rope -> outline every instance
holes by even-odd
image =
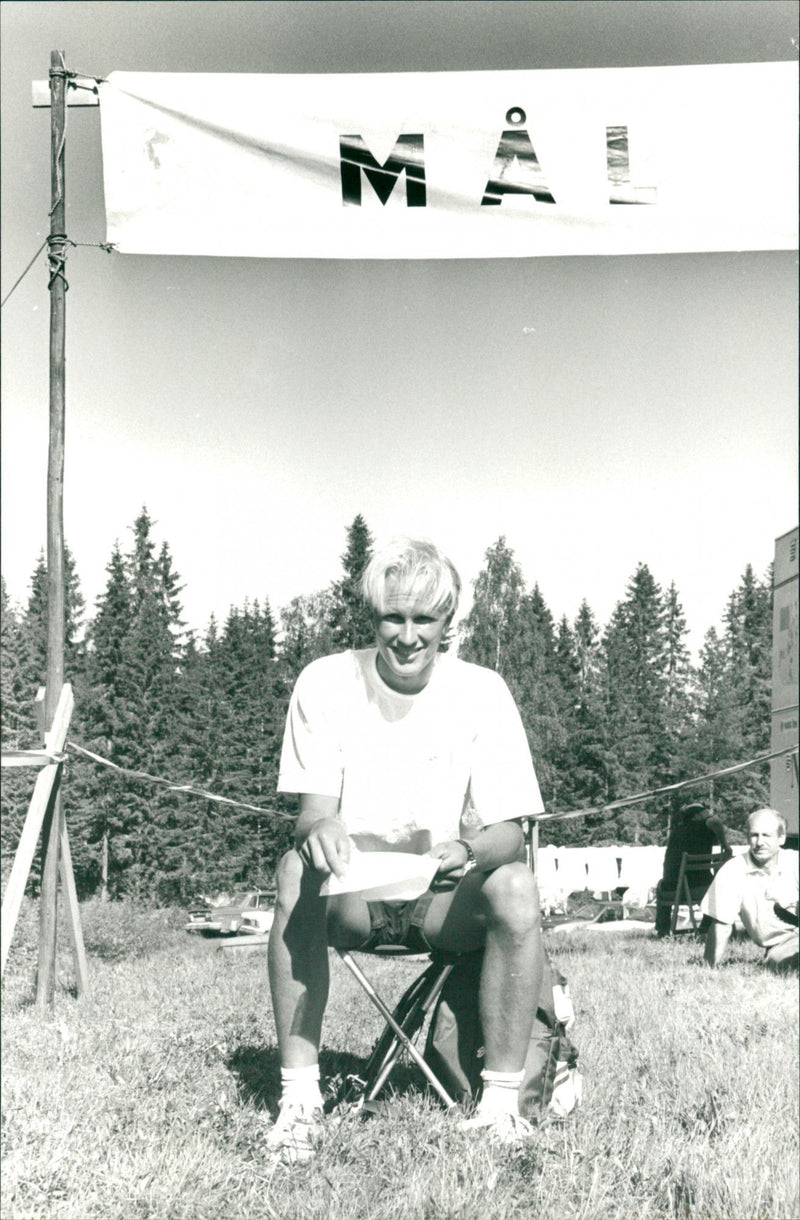
[[[204,799],[244,809],[253,812],[294,820],[295,815],[278,810],[261,807],[218,795],[192,785],[178,785],[163,777],[153,775],[143,771],[122,767],[72,741],[66,742],[67,748],[123,775],[161,785],[172,791],[200,797]]]
[[[696,778],[678,782],[611,802],[607,804],[583,809],[538,815],[534,819],[537,823],[556,820],[565,820],[594,815],[645,801],[760,765],[772,759],[799,752],[796,744]],[[261,807],[221,796],[191,785],[178,785],[165,778],[140,771],[122,767],[72,741],[67,741],[67,747],[88,758],[121,774],[161,785],[172,791],[200,797],[204,799],[237,807],[250,811],[288,819],[295,816],[279,810]]]
[[[85,242],[77,242],[65,237],[60,237],[64,245],[76,248],[99,248],[108,253],[116,252],[116,243],[104,242],[93,243]],[[31,268],[44,248],[52,239],[53,235],[49,235],[42,243],[25,269],[16,281],[0,304],[0,308],[5,305],[9,298]],[[63,279],[63,270],[65,259],[62,257],[60,271]]]
[[[56,153],[55,162],[57,190],[56,196],[49,214],[51,218],[56,208],[61,202],[63,198],[63,172],[62,163],[67,131],[67,117],[69,108],[64,105],[64,124],[58,149]],[[62,56],[61,69],[50,68],[50,79],[57,77],[68,78],[74,74],[67,71]]]
[[[94,81],[96,86],[102,83],[107,83],[107,79],[91,74],[84,73],[76,71],[72,71],[66,74],[71,78],[75,78],[83,80],[90,80]],[[80,88],[89,88],[88,86],[74,85],[71,87]]]
[[[41,245],[29,263],[0,303],[0,308],[4,306],[19,284],[31,268],[46,245],[51,245],[48,257],[50,273],[48,289],[52,287],[58,277],[63,281],[66,291],[69,287],[64,274],[67,246],[89,246],[102,249],[109,253],[116,248],[115,243],[85,243],[71,241],[63,235],[51,235]],[[95,94],[99,93],[99,84],[108,82],[104,78],[67,69],[62,57],[61,68],[51,68],[48,76],[65,79],[69,88],[86,90]],[[63,184],[62,161],[66,137],[67,116],[65,107],[64,127],[56,157],[57,196],[48,215],[51,216],[63,197]],[[94,81],[94,85],[90,86],[76,83],[78,79]]]
[[[707,782],[719,777],[728,775],[763,764],[771,759],[798,752],[799,746],[795,744],[778,751],[758,756],[746,762],[738,764],[695,778],[678,782],[601,805],[584,809],[537,815],[535,819],[536,823],[554,820],[565,820],[584,816],[597,814],[649,800],[662,795]]]
[[[57,279],[61,279],[64,285],[64,292],[68,291],[69,286],[64,273],[66,258],[66,247],[71,244],[64,234],[51,234],[47,239],[48,249],[48,263],[50,274],[48,285],[48,291],[52,288]]]
[[[42,243],[22,273],[15,282],[5,297],[0,304],[0,309],[8,300],[17,287],[31,268],[47,244],[49,239],[47,237]]]

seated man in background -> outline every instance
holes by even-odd
[[[376,645],[315,660],[299,676],[291,699],[281,759],[279,790],[300,794],[294,846],[279,863],[275,919],[269,945],[269,973],[281,1063],[282,1094],[278,1119],[267,1136],[267,1146],[292,1162],[312,1156],[320,1136],[322,1115],[318,1053],[329,984],[328,947],[366,951],[397,943],[419,952],[434,948],[460,953],[485,946],[478,1000],[486,1047],[482,1097],[474,1117],[465,1121],[495,1139],[512,1140],[531,1131],[516,1103],[541,985],[543,961],[537,886],[525,861],[521,819],[544,811],[524,729],[510,692],[498,674],[443,653],[441,644],[456,610],[461,582],[451,562],[431,543],[402,538],[374,555],[363,576],[363,594],[375,620]],[[353,842],[362,850],[402,850],[434,856],[440,864],[428,891],[411,902],[367,902],[358,891],[324,897],[319,892],[326,877],[345,873]]]
[[[748,820],[748,853],[735,856],[719,870],[701,904],[702,911],[712,922],[707,934],[704,959],[709,966],[716,967],[724,955],[736,918],[741,920],[750,939],[765,949],[764,963],[771,969],[787,969],[798,965],[798,853],[781,850],[786,838],[786,821],[776,810],[765,808],[752,813]]]

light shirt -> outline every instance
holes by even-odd
[[[749,937],[758,945],[768,948],[798,933],[796,928],[786,924],[774,912],[775,903],[787,908],[798,903],[798,852],[781,849],[769,872],[755,862],[749,852],[735,856],[723,865],[715,877],[701,904],[701,912],[722,923],[730,925],[739,917]]]
[[[460,837],[495,822],[535,815],[544,809],[519,711],[504,681],[496,672],[439,653],[427,686],[415,695],[400,694],[387,686],[377,672],[375,647],[332,655],[311,663],[299,676],[289,705],[278,780],[278,791],[327,795],[340,798],[339,814],[349,834],[370,833],[392,844],[404,843],[422,831],[427,832],[421,851],[439,842]]]

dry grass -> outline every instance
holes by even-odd
[[[699,943],[687,938],[671,942],[583,934],[552,941],[552,952],[570,980],[578,1016],[575,1035],[587,1084],[584,1105],[565,1125],[545,1128],[528,1148],[498,1153],[459,1134],[453,1120],[413,1084],[396,1097],[390,1112],[368,1120],[346,1119],[329,1137],[317,1161],[294,1169],[272,1164],[262,1153],[262,1137],[277,1097],[278,1069],[263,950],[216,952],[213,942],[194,941],[180,930],[180,914],[88,905],[84,912],[92,975],[92,997],[75,1001],[66,949],[54,1012],[44,1018],[33,1005],[34,912],[26,906],[4,985],[4,1067],[2,1220],[138,1220],[269,1220],[511,1220],[518,1217],[559,1220],[792,1220],[800,1215],[797,1184],[798,980],[765,974],[752,945],[736,943],[728,964],[714,974],[701,968]],[[379,1028],[379,1020],[337,960],[321,1065],[327,1077],[341,1078],[359,1066]],[[409,962],[371,962],[368,969],[388,995],[397,995],[418,967]]]

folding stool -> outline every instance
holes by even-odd
[[[387,1081],[403,1051],[407,1052],[423,1073],[448,1109],[452,1109],[456,1105],[423,1057],[413,1041],[424,1023],[457,959],[456,954],[432,953],[426,968],[407,989],[392,1013],[347,950],[337,950],[338,955],[386,1022],[386,1027],[376,1043],[364,1072],[364,1088],[363,1101],[368,1102],[374,1100]],[[406,956],[407,952],[395,949],[391,951],[375,952],[374,956]]]
[[[413,1042],[423,1025],[460,955],[438,951],[432,951],[426,968],[406,990],[392,1013],[347,950],[337,950],[337,954],[385,1020],[386,1026],[376,1043],[365,1068],[363,1101],[368,1102],[374,1100],[387,1081],[403,1051],[415,1062],[448,1109],[454,1108],[457,1104],[450,1096]],[[533,838],[535,819],[529,819],[524,824],[526,859],[529,867],[534,870],[534,855]],[[399,946],[374,950],[371,955],[383,957],[418,955]]]

